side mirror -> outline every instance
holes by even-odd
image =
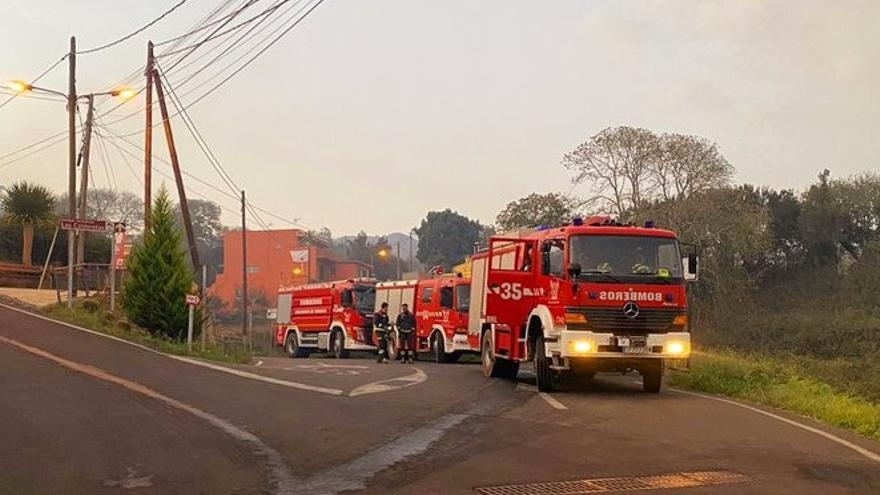
[[[573,279],[576,279],[582,273],[582,268],[580,264],[576,262],[569,264],[568,271],[569,276]]]
[[[697,253],[690,253],[683,259],[683,263],[685,267],[684,279],[689,282],[695,282],[699,280],[699,259]]]

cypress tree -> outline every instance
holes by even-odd
[[[134,246],[127,262],[128,276],[125,282],[122,301],[130,321],[156,335],[162,335],[178,340],[185,338],[188,318],[188,309],[184,301],[193,283],[192,275],[188,267],[186,256],[181,240],[181,233],[176,223],[173,208],[166,189],[163,185],[152,206],[150,228],[145,231],[142,242]],[[195,322],[201,321],[196,317]]]

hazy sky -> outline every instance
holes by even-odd
[[[509,201],[532,192],[571,191],[570,175],[560,164],[561,155],[607,126],[632,125],[660,131],[692,133],[714,140],[737,169],[736,181],[802,189],[826,166],[837,176],[880,169],[880,1],[692,1],[326,0],[304,23],[233,80],[190,110],[191,115],[217,156],[255,204],[316,229],[327,225],[334,233],[409,231],[430,210],[449,207],[486,223]],[[0,18],[0,79],[32,78],[67,51],[68,35],[75,34],[82,49],[100,44],[126,33],[170,6],[176,0],[3,0]],[[143,64],[146,39],[162,40],[184,32],[221,0],[192,0],[145,35],[110,50],[79,57],[78,80],[80,92],[104,90]],[[66,128],[63,103],[18,99],[0,110],[0,155]],[[23,178],[41,181],[60,191],[66,188],[66,145],[59,145],[0,169],[0,185]],[[174,122],[184,169],[219,186],[220,180],[196,148],[181,122]],[[119,187],[139,192],[141,185],[111,145],[108,160]],[[237,203],[189,180],[192,196],[208,194],[225,208],[224,222],[235,223]],[[40,83],[60,90],[66,88],[66,64],[61,65]],[[116,133],[136,132],[141,116],[112,127]],[[109,183],[99,159],[94,168],[99,187]],[[162,133],[156,133],[155,150],[166,156]],[[142,174],[142,163],[131,159],[135,173]]]

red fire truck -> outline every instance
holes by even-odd
[[[596,216],[584,221],[577,219],[565,227],[538,230],[520,236],[492,237],[488,249],[472,258],[472,284],[468,331],[469,343],[479,339],[484,374],[495,377],[516,377],[520,362],[533,361],[540,391],[552,391],[560,374],[574,372],[590,376],[600,371],[637,371],[642,375],[644,390],[659,392],[665,367],[684,365],[691,351],[686,298],[686,282],[697,279],[698,262],[695,249],[683,257],[682,252],[691,246],[680,246],[674,232],[656,228],[650,222],[642,227],[621,224],[607,217]]]
[[[276,344],[285,348],[290,357],[307,357],[312,350],[326,351],[337,358],[345,358],[350,350],[375,350],[372,334],[372,323],[375,295],[375,279],[362,278],[278,288],[276,326]]]
[[[407,303],[416,318],[416,342],[417,352],[430,352],[432,359],[439,363],[456,361],[464,352],[479,352],[479,339],[469,342],[467,336],[468,313],[470,302],[470,279],[452,275],[417,280],[397,281],[379,283],[376,287],[376,310],[384,302],[389,303],[389,317],[393,324],[399,312],[401,304]],[[388,350],[392,360],[396,355],[396,347]],[[390,342],[395,346],[397,341],[395,332]]]

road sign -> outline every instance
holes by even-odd
[[[73,230],[93,232],[107,232],[107,222],[103,220],[83,219],[61,219],[61,228],[64,230]]]
[[[191,306],[195,306],[199,304],[200,300],[199,296],[197,295],[191,294],[187,294],[186,297],[186,304]]]

